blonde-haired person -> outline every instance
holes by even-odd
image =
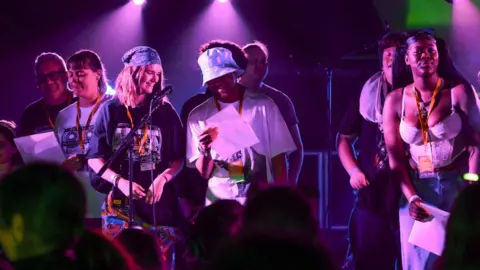
[[[89,150],[89,144],[95,122],[101,105],[112,97],[105,95],[107,88],[106,70],[98,54],[90,50],[80,50],[67,59],[68,81],[69,89],[78,97],[77,101],[60,111],[56,119],[55,126],[55,132],[61,147],[67,159],[63,166],[76,173],[83,185],[87,196],[87,202],[86,225],[92,229],[101,229],[101,206],[105,198],[104,194],[98,192],[91,187],[88,168],[85,157]]]
[[[179,239],[179,232],[178,228],[183,220],[174,187],[171,182],[183,167],[185,146],[184,131],[178,114],[169,102],[163,102],[153,114],[151,124],[140,127],[133,143],[134,149],[133,157],[134,161],[134,169],[133,190],[135,217],[135,224],[145,229],[154,230],[159,237],[164,252],[172,243]],[[90,151],[87,157],[89,166],[97,173],[119,146],[120,141],[127,135],[131,128],[139,123],[142,117],[149,112],[150,102],[154,89],[163,85],[163,71],[159,55],[153,48],[141,46],[130,50],[123,56],[124,68],[118,76],[116,83],[116,97],[106,102],[100,109],[90,142]],[[101,177],[97,176],[91,178],[91,183],[98,191],[109,194],[102,208],[103,228],[104,234],[113,237],[128,226],[129,203],[126,197],[129,195],[128,164],[127,152],[124,157],[116,161]],[[152,174],[154,181],[152,185]],[[158,225],[155,229],[154,224]]]

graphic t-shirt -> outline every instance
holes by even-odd
[[[167,169],[172,161],[183,160],[185,151],[185,134],[178,114],[170,103],[165,102],[153,113],[151,125],[146,129],[143,125],[136,133],[138,139],[134,144],[133,161],[134,159],[133,181],[141,185],[147,191],[151,184],[151,168],[153,168],[153,178],[155,178],[166,169]],[[121,141],[131,131],[131,123],[127,113],[127,108],[116,98],[105,103],[99,112],[90,142],[90,152],[87,158],[102,158],[106,161],[119,146]],[[155,204],[156,221],[157,225],[170,226],[175,226],[182,214],[179,207],[176,192],[171,180],[165,186],[160,201]],[[153,224],[153,207],[144,200],[134,200],[135,215],[149,224]],[[129,179],[129,165],[127,151],[123,156],[119,157],[110,168],[121,175],[124,179]],[[148,100],[145,105],[135,108],[129,108],[134,125],[138,123],[149,110]],[[113,200],[121,200],[123,204],[126,200],[122,192],[114,187],[113,192]],[[138,143],[143,137],[147,134],[144,151],[139,151]],[[98,186],[98,181],[108,182],[97,177],[91,178],[92,185]]]
[[[260,142],[250,147],[238,151],[226,159],[221,159],[213,149],[211,154],[215,162],[215,167],[212,175],[209,179],[206,200],[207,205],[219,199],[234,199],[243,204],[246,198],[246,194],[251,183],[255,181],[272,182],[273,178],[271,159],[280,154],[295,151],[296,147],[280,112],[273,100],[263,94],[251,92],[247,90],[244,96],[241,116],[252,128]],[[205,121],[218,112],[213,96],[194,109],[189,115],[187,133],[187,158],[188,166],[193,167],[200,154],[198,148],[200,135],[206,128]],[[238,110],[240,101],[232,103],[225,103],[219,102],[221,109],[232,105]],[[242,164],[236,168],[235,164]]]
[[[23,112],[20,120],[18,132],[17,136],[19,137],[42,133],[52,131],[54,130],[50,122],[50,119],[54,125],[55,124],[58,113],[69,105],[77,100],[77,98],[72,98],[69,104],[68,100],[61,104],[54,106],[50,106],[46,104],[43,98],[42,98],[28,105]]]
[[[89,146],[95,122],[100,108],[98,108],[94,114],[91,114],[96,105],[93,105],[89,107],[80,107],[80,117],[79,121],[80,125],[80,131],[85,130],[83,139],[84,147],[83,152],[80,146],[80,138],[76,123],[77,113],[77,101],[62,110],[57,116],[55,124],[55,131],[57,138],[66,158],[79,154],[87,154],[89,151]],[[98,192],[90,185],[90,178],[87,164],[85,167],[76,172],[76,174],[84,186],[87,198],[87,209],[86,218],[101,218],[101,207],[106,195]],[[100,102],[99,106],[112,97],[105,95]],[[90,115],[91,115],[90,125],[86,126]]]

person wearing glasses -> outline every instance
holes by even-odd
[[[37,81],[37,85],[43,97],[24,108],[19,125],[18,137],[26,136],[51,131],[53,131],[57,115],[63,109],[75,101],[72,93],[67,88],[67,69],[64,59],[56,53],[50,52],[39,54],[35,61],[35,73]]]

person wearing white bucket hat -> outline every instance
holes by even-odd
[[[204,178],[209,179],[206,195],[206,205],[220,199],[233,199],[245,204],[247,192],[252,184],[267,183],[288,183],[288,178],[286,164],[286,153],[297,150],[282,116],[276,104],[268,97],[262,94],[252,92],[236,83],[237,79],[244,71],[233,58],[232,51],[222,47],[216,47],[205,50],[198,59],[198,63],[201,69],[203,77],[203,84],[207,86],[213,96],[192,110],[188,118],[187,125],[187,165],[196,168]],[[210,147],[217,138],[221,127],[205,127],[205,121],[212,116],[228,106],[233,106],[248,125],[250,125],[259,140],[257,144],[238,151],[228,158],[222,157]]]

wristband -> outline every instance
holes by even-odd
[[[347,173],[351,176],[354,172],[361,170],[357,167],[356,167],[352,169]]]
[[[200,145],[198,148],[198,150],[202,156],[206,157],[210,155],[210,150],[205,151],[201,149]]]
[[[114,186],[114,187],[118,187],[118,183],[121,178],[120,174],[116,174],[112,176],[111,179]]]
[[[422,199],[417,195],[412,195],[409,199],[409,201],[408,199],[409,204],[413,202],[413,201],[417,199]]]

